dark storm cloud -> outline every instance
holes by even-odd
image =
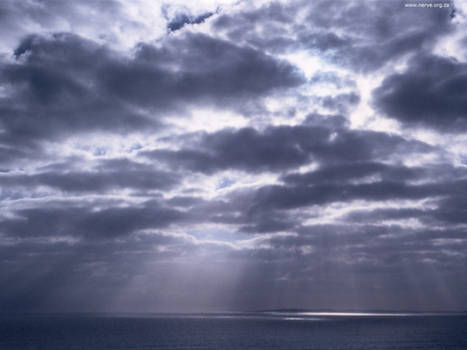
[[[347,162],[343,161],[335,164],[325,164],[317,169],[309,172],[295,173],[289,173],[281,178],[286,184],[293,185],[304,185],[335,184],[346,183],[357,180],[378,181],[389,181],[402,183],[413,182],[429,182],[435,180],[440,183],[459,185],[463,183],[464,171],[463,167],[455,167],[448,163],[443,163],[411,167],[400,164],[385,163],[379,161],[367,161]],[[448,186],[445,188],[449,192],[454,189]],[[411,150],[407,147],[407,151],[415,151],[416,148]],[[429,147],[427,146],[426,151],[429,151]]]
[[[185,25],[190,24],[198,24],[202,23],[208,18],[212,16],[214,14],[210,12],[195,16],[184,13],[180,13],[176,14],[174,18],[170,20],[167,26],[168,29],[173,32],[182,29]]]
[[[467,102],[465,98],[467,91],[467,65],[452,58],[441,57],[425,53],[412,59],[406,71],[386,77],[379,88],[374,91],[373,96],[375,106],[388,116],[410,125],[417,125],[450,132],[464,132],[467,127]]]
[[[279,171],[289,167],[295,167],[306,162],[309,158],[309,154],[306,149],[301,148],[303,143],[321,142],[328,135],[326,130],[299,129],[284,127],[267,129],[263,134],[252,128],[245,128],[238,130],[225,130],[211,134],[203,134],[198,144],[191,150],[168,151],[160,150],[151,151],[143,153],[152,159],[168,161],[174,167],[185,167],[191,170],[209,173],[224,169],[238,169],[255,172],[260,171],[274,170]]]
[[[0,74],[7,86],[8,95],[0,100],[0,112],[3,116],[1,123],[5,131],[1,136],[2,143],[15,146],[15,148],[30,150],[37,148],[39,140],[65,137],[75,133],[94,131],[110,131],[123,133],[147,127],[157,127],[157,122],[149,120],[132,106],[118,99],[109,91],[101,88],[96,78],[101,70],[112,61],[121,61],[113,53],[95,43],[71,34],[56,34],[50,37],[31,36],[22,41],[15,51],[16,62],[3,64],[0,68]]]
[[[354,211],[347,215],[346,219],[350,221],[361,222],[379,222],[383,220],[395,220],[416,218],[417,219],[423,219],[432,214],[432,210],[428,210],[409,208],[388,208],[386,209],[379,209],[363,211],[361,210]]]
[[[356,200],[366,203],[379,203],[387,201],[412,200],[426,200],[432,206],[437,205],[438,198],[454,198],[459,191],[464,191],[466,184],[464,180],[451,178],[455,172],[443,171],[443,165],[427,169],[420,167],[408,167],[368,162],[349,163],[324,165],[313,171],[306,173],[291,173],[282,177],[283,184],[261,186],[256,189],[240,190],[232,192],[222,201],[209,202],[194,199],[187,204],[196,203],[189,212],[191,220],[213,222],[232,225],[243,232],[264,233],[282,231],[300,232],[303,222],[310,218],[318,218],[317,214],[313,214],[318,208],[337,203],[350,203]],[[365,225],[386,220],[397,220],[415,218],[420,219],[428,225],[437,224],[455,224],[455,222],[441,221],[441,215],[448,215],[448,210],[419,209],[370,209],[366,211],[353,211],[341,219],[349,223],[349,229],[356,223]],[[450,214],[461,220],[463,209],[458,207]]]
[[[158,61],[161,70],[140,72],[149,75],[141,76],[136,91],[126,89],[125,86],[118,85],[124,93],[121,97],[128,97],[137,99],[139,103],[149,103],[154,104],[154,81],[162,80],[164,84],[156,90],[161,94],[159,103],[174,103],[182,101],[194,101],[199,100],[225,106],[231,102],[240,99],[247,101],[278,89],[297,87],[305,82],[304,76],[298,69],[285,61],[279,60],[260,51],[247,47],[238,46],[228,41],[213,38],[203,34],[186,33],[182,38],[173,38],[167,41],[163,47],[157,48],[143,44],[139,48],[136,61],[141,65],[153,65]],[[112,86],[126,78],[131,78],[132,71],[121,71],[112,81]],[[171,72],[178,67],[181,71]],[[128,77],[125,73],[130,73]]]
[[[437,168],[408,167],[391,163],[400,153],[416,155],[436,151],[433,147],[421,142],[409,141],[401,137],[379,132],[352,130],[348,129],[344,118],[337,116],[326,116],[314,114],[309,116],[305,125],[269,127],[262,131],[246,128],[234,130],[229,129],[209,134],[205,133],[181,137],[191,146],[177,151],[165,150],[144,151],[140,154],[159,162],[166,162],[174,169],[182,169],[209,174],[228,169],[241,170],[248,173],[267,171],[282,173],[313,162],[318,165],[318,169],[304,173],[286,173],[281,177],[283,184],[261,187],[244,195],[228,197],[229,204],[202,205],[191,213],[193,217],[205,217],[209,221],[239,226],[241,231],[262,233],[297,229],[304,218],[286,211],[317,205],[325,205],[336,202],[349,202],[354,200],[379,201],[402,199],[420,199],[452,192],[452,187],[439,185],[430,181],[436,175],[440,180],[456,172],[445,169],[444,173]],[[426,185],[411,185],[411,181],[429,181]],[[230,215],[232,211],[240,214]],[[389,163],[382,163],[385,158]]]
[[[353,200],[378,201],[409,199],[427,199],[439,196],[455,196],[458,192],[467,190],[467,183],[464,179],[442,182],[431,181],[420,184],[411,184],[399,180],[376,180],[371,182],[357,183],[335,183],[326,181],[314,185],[312,180],[321,177],[310,174],[302,177],[298,175],[286,177],[286,180],[292,181],[292,185],[273,185],[262,187],[256,192],[253,204],[254,210],[277,209],[290,209],[336,202],[345,202]],[[455,212],[450,212],[455,219],[465,210],[461,207]],[[405,169],[403,173],[410,174],[411,169]],[[452,198],[446,204],[452,203]],[[311,183],[306,182],[311,179]]]
[[[347,182],[352,180],[361,179],[372,176],[381,178],[382,180],[397,181],[402,181],[414,179],[417,180],[423,176],[425,169],[421,167],[407,167],[374,162],[358,162],[354,163],[344,163],[322,167],[312,172],[297,174],[289,174],[284,177],[284,181],[289,184],[298,184],[309,185],[325,183],[332,183]]]
[[[214,39],[202,34],[188,34],[182,38],[173,39],[160,48],[143,44],[138,48],[135,58],[126,58],[100,45],[72,34],[56,34],[50,37],[31,36],[22,41],[15,51],[16,62],[3,64],[0,73],[8,87],[8,95],[0,100],[0,111],[3,115],[2,126],[5,131],[1,136],[3,144],[10,145],[36,147],[34,142],[46,138],[68,136],[72,134],[92,131],[124,133],[146,130],[157,130],[161,125],[164,113],[185,108],[190,104],[220,104],[233,107],[233,102],[239,99],[247,101],[278,89],[300,85],[304,80],[298,71],[289,64],[252,49],[237,46],[225,41]]]
[[[442,221],[446,223],[461,224],[467,224],[467,199],[463,196],[458,194],[463,192],[458,192],[457,192],[452,196],[445,198],[439,202],[439,206],[437,211],[435,211],[434,216],[435,219]],[[464,188],[460,187],[459,188],[460,191],[464,191]]]
[[[193,171],[208,173],[229,169],[237,169],[249,172],[274,171],[281,171],[309,163],[313,161],[320,163],[355,162],[370,160],[376,158],[389,158],[400,150],[413,153],[424,153],[430,151],[431,147],[421,142],[408,141],[401,137],[378,132],[350,130],[340,124],[343,120],[338,117],[327,118],[319,115],[312,115],[307,122],[309,125],[268,127],[263,131],[258,131],[252,128],[228,129],[209,134],[201,133],[190,148],[183,148],[177,151],[162,150],[145,151],[141,153],[151,159],[168,162],[174,168],[186,168]]]
[[[316,209],[337,203],[347,203],[351,206],[353,201],[362,201],[368,204],[373,203],[405,201],[405,200],[426,201],[428,208],[373,209],[352,211],[341,219],[350,223],[350,227],[354,224],[364,225],[377,224],[382,221],[393,220],[416,219],[427,225],[440,225],[447,227],[463,223],[465,215],[465,203],[459,199],[458,193],[466,190],[467,183],[462,177],[463,169],[452,169],[442,164],[430,167],[410,167],[371,162],[346,162],[337,164],[323,164],[318,169],[304,173],[290,173],[282,176],[282,184],[263,186],[237,197],[232,197],[232,204],[228,210],[234,210],[243,214],[234,217],[221,213],[215,217],[221,222],[240,225],[240,231],[262,233],[266,232],[285,231],[299,232],[304,221],[310,218],[318,218],[315,213]]]
[[[258,210],[254,207],[249,207],[243,219],[244,223],[239,229],[240,231],[250,233],[264,233],[282,231],[292,231],[301,225],[293,215],[288,215],[287,213],[278,211]]]
[[[403,199],[417,199],[426,198],[438,194],[442,192],[439,186],[435,184],[427,185],[407,185],[402,183],[389,181],[377,181],[377,182],[354,185],[338,185],[324,184],[317,186],[284,186],[276,185],[266,186],[257,191],[253,206],[262,210],[265,208],[288,209],[310,206],[311,205],[321,205],[334,202],[345,202],[358,199],[369,201],[375,201]]]
[[[178,175],[171,172],[160,171],[150,166],[125,159],[115,159],[113,160],[102,161],[92,170],[87,171],[77,170],[73,170],[73,165],[69,163],[53,166],[49,165],[45,171],[31,174],[0,174],[0,186],[11,189],[17,187],[34,188],[40,186],[47,186],[65,192],[94,192],[103,193],[110,190],[122,189],[126,188],[138,190],[166,190],[171,188],[178,184],[180,180]]]
[[[202,204],[206,201],[201,198],[197,197],[185,196],[176,196],[167,200],[166,203],[172,206],[176,207],[180,207],[184,208],[193,206],[198,205],[198,206]]]
[[[110,239],[131,234],[139,230],[151,228],[163,228],[183,219],[183,213],[174,209],[165,206],[157,201],[151,200],[138,205],[127,206],[123,207],[115,206],[106,207],[102,209],[83,204],[56,205],[49,203],[44,207],[28,208],[15,210],[15,217],[4,219],[0,223],[0,231],[5,235],[16,237],[32,237],[61,236],[65,237],[69,236],[84,237],[91,239]]]
[[[383,208],[364,210],[358,210],[350,212],[346,217],[346,220],[355,222],[376,223],[387,220],[415,219],[424,224],[431,226],[438,226],[446,228],[466,224],[467,202],[463,196],[457,194],[466,190],[467,184],[465,180],[450,181],[445,178],[444,182],[440,182],[436,189],[430,186],[431,190],[435,190],[434,192],[426,191],[429,206],[422,208]],[[464,237],[464,233],[456,233],[454,232],[455,237],[460,238]],[[444,236],[444,238],[452,238],[452,232],[450,236]]]
[[[335,1],[297,2],[286,4],[273,3],[265,5],[255,10],[248,10],[231,15],[227,14],[219,16],[213,23],[214,27],[225,32],[233,40],[246,42],[259,48],[273,52],[289,52],[299,49],[309,50],[337,64],[361,71],[370,71],[379,68],[389,61],[424,48],[431,48],[439,37],[449,32],[452,28],[454,4],[450,3],[450,7],[428,11],[412,8],[405,8],[405,1],[367,2],[350,1],[344,4],[340,0]],[[302,16],[305,11],[305,18],[300,24],[293,21],[294,16]],[[255,30],[258,26],[262,27],[262,31]]]

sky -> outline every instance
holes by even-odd
[[[0,5],[0,287],[0,312],[202,312],[301,308],[318,310],[467,311],[467,2],[375,0],[276,1],[54,0],[1,0]]]

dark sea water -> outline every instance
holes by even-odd
[[[467,315],[423,316],[315,316],[244,314],[218,314],[214,315],[116,315],[112,316],[84,315],[0,315],[0,349],[19,349],[23,350],[42,349],[52,350],[59,349],[146,349],[220,349],[309,349],[332,350],[342,349],[375,350],[395,349],[452,350],[457,349],[467,350]]]

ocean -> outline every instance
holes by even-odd
[[[65,314],[45,315],[36,314],[24,315],[0,315],[0,349],[43,350],[79,350],[135,349],[153,350],[176,349],[185,350],[198,349],[241,350],[254,349],[258,350],[267,349],[366,350],[467,350],[467,315],[328,315],[256,313],[242,314],[229,314],[151,315],[120,314],[116,315]]]

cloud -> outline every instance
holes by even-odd
[[[321,167],[315,171],[299,174],[295,173],[289,174],[284,177],[284,181],[289,184],[295,184],[308,185],[328,183],[337,183],[348,182],[354,180],[363,180],[367,178],[371,178],[384,180],[395,181],[419,180],[426,169],[413,167],[411,168],[398,165],[388,165],[383,163],[371,162],[357,162],[355,163],[344,163]]]
[[[255,208],[267,208],[288,209],[311,206],[312,205],[321,205],[334,202],[347,202],[353,200],[360,199],[370,201],[374,201],[394,199],[415,199],[426,198],[441,193],[437,185],[425,185],[411,186],[396,182],[382,181],[372,183],[353,185],[331,185],[309,186],[304,187],[300,186],[284,186],[276,185],[266,186],[258,190],[254,203]]]
[[[173,32],[182,29],[185,25],[190,24],[198,24],[202,23],[208,18],[212,16],[213,14],[212,12],[208,12],[197,16],[193,16],[183,13],[178,13],[173,19],[168,22],[167,27],[169,30]]]
[[[382,159],[386,156],[390,156],[401,149],[415,153],[424,153],[430,151],[431,147],[421,142],[408,141],[401,137],[378,132],[350,130],[339,124],[343,121],[338,117],[325,117],[318,115],[313,115],[307,120],[307,124],[294,126],[285,126],[269,127],[262,131],[258,131],[252,128],[228,129],[212,133],[200,133],[191,137],[195,139],[190,147],[186,147],[179,150],[167,150],[159,149],[151,151],[144,151],[140,154],[157,161],[168,162],[173,168],[184,168],[198,172],[210,173],[221,170],[232,169],[242,170],[247,172],[276,171],[282,171],[315,162],[320,163],[355,162],[370,160],[376,158]],[[179,139],[189,140],[188,136],[183,136]]]
[[[364,71],[369,71],[379,68],[388,61],[396,59],[402,55],[416,52],[425,48],[432,47],[438,38],[451,30],[451,16],[453,4],[439,11],[419,11],[403,7],[405,2],[366,3],[364,7],[357,2],[352,2],[343,7],[340,1],[328,2],[323,1],[315,4],[310,10],[307,19],[323,30],[339,31],[346,34],[340,37],[331,32],[324,40],[315,42],[316,33],[303,38],[303,42],[311,48],[317,48],[326,53],[331,60]],[[322,12],[329,15],[323,21]]]
[[[128,235],[140,230],[150,228],[163,228],[182,219],[184,215],[179,211],[165,206],[155,200],[151,200],[138,205],[134,205],[130,207],[121,207],[114,205],[102,208],[82,203],[71,203],[67,205],[50,203],[45,207],[24,208],[15,211],[15,217],[3,220],[0,224],[0,230],[4,235],[16,237],[84,237],[90,239],[105,239]]]
[[[224,130],[214,133],[201,135],[199,142],[194,145],[194,149],[183,149],[178,151],[156,150],[142,153],[150,158],[161,161],[167,161],[174,167],[185,167],[191,170],[209,173],[224,169],[238,169],[248,171],[267,171],[282,170],[289,167],[295,167],[308,161],[309,157],[307,150],[301,147],[308,143],[318,142],[327,136],[326,130],[299,128],[279,127],[267,129],[263,134],[251,128],[245,128],[238,130]]]
[[[210,37],[203,34],[186,33],[182,38],[170,38],[162,48],[145,45],[140,45],[137,59],[140,66],[151,65],[155,62],[159,62],[161,70],[145,72],[141,79],[138,94],[144,96],[138,98],[135,92],[128,91],[128,95],[144,104],[150,93],[150,103],[154,103],[153,89],[162,94],[158,103],[169,103],[181,100],[188,101],[204,100],[216,105],[229,106],[229,101],[247,100],[260,97],[264,94],[271,93],[275,90],[297,87],[305,82],[304,77],[298,69],[286,61],[280,60],[252,48],[239,46],[227,41]],[[165,82],[164,86],[158,87],[159,81]],[[112,86],[116,86],[117,81],[112,81]],[[178,72],[171,73],[177,68]],[[164,74],[160,78],[157,74]],[[121,78],[127,78],[126,74]]]
[[[5,0],[0,3],[0,29],[5,35],[0,45],[0,52],[5,55],[25,37],[32,34],[45,35],[56,32],[72,32],[81,37],[99,42],[120,49],[128,49],[141,40],[155,40],[165,34],[165,21],[161,16],[160,7],[141,0],[131,3],[122,2],[117,0],[108,0],[97,3],[92,0],[84,0],[79,2],[66,2],[51,0],[40,0],[28,1],[19,3],[13,0]]]
[[[113,96],[111,92],[101,88],[96,78],[101,70],[111,62],[120,60],[113,53],[95,43],[72,34],[56,34],[50,37],[31,36],[22,41],[15,51],[16,62],[3,64],[0,68],[0,73],[6,85],[7,93],[0,101],[0,109],[3,114],[1,143],[22,150],[33,150],[41,147],[40,141],[65,138],[78,133],[106,131],[124,133],[149,127],[157,128],[159,123],[149,118],[132,106]]]
[[[246,42],[259,48],[273,52],[293,52],[299,50],[305,50],[318,55],[337,65],[363,72],[369,72],[380,68],[387,62],[424,49],[432,48],[436,40],[453,29],[452,23],[454,4],[449,3],[449,7],[432,11],[422,11],[412,8],[406,8],[403,1],[378,3],[367,2],[363,5],[355,0],[344,5],[341,1],[319,1],[311,3],[301,1],[287,4],[269,3],[258,8],[248,8],[233,14],[221,15],[213,21],[214,29],[224,31],[232,40]],[[292,19],[300,16],[304,22],[297,23]]]
[[[12,189],[16,187],[33,189],[40,186],[44,186],[57,189],[63,192],[91,192],[104,193],[108,191],[125,189],[142,190],[166,190],[171,188],[178,184],[180,180],[178,176],[172,173],[155,169],[151,166],[131,161],[127,159],[115,159],[113,160],[102,161],[92,170],[87,171],[73,170],[74,165],[70,164],[61,165],[58,167],[53,167],[49,166],[49,170],[36,173],[22,174],[0,174],[0,184],[5,187]]]
[[[466,212],[467,214],[467,202],[465,198],[455,193],[455,194],[440,201],[438,210],[433,214],[434,218],[441,221],[445,223],[458,224],[465,224],[467,221]],[[462,190],[465,185],[464,182],[464,186],[459,186],[457,190]]]
[[[375,223],[383,221],[395,221],[407,219],[415,219],[421,224],[429,226],[434,226],[454,229],[459,225],[466,223],[465,215],[467,208],[465,200],[456,193],[464,190],[466,186],[465,180],[458,180],[456,181],[446,181],[439,184],[442,185],[435,189],[435,192],[429,192],[435,188],[428,186],[432,189],[426,192],[426,197],[429,201],[427,207],[411,208],[384,208],[352,211],[347,215],[347,219],[354,222],[360,222]],[[462,237],[464,233],[454,234],[457,237]]]
[[[88,132],[110,132],[122,134],[146,130],[158,131],[165,122],[163,114],[182,110],[193,104],[224,105],[234,108],[238,101],[247,101],[278,89],[293,87],[304,83],[300,72],[291,65],[252,49],[242,47],[200,34],[188,34],[182,38],[170,40],[161,48],[145,44],[139,47],[134,58],[124,56],[96,43],[72,34],[63,33],[45,37],[32,35],[24,39],[15,51],[16,62],[3,64],[0,70],[7,93],[0,101],[0,110],[4,116],[2,123],[2,143],[10,146],[35,148],[42,139],[69,137],[74,134]]]
[[[377,108],[388,116],[408,125],[426,127],[441,131],[454,132],[463,132],[467,126],[466,120],[467,104],[464,98],[467,87],[467,65],[452,58],[442,57],[426,53],[413,58],[405,72],[391,75],[385,78],[381,85],[373,93],[374,103]]]

